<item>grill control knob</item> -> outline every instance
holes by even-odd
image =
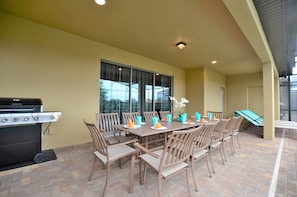
[[[2,118],[2,123],[4,123],[8,121],[8,119],[6,118]]]
[[[36,121],[40,120],[39,119],[39,118],[40,117],[36,116],[32,118]]]
[[[24,117],[23,121],[24,120],[25,121],[29,121],[29,117]]]
[[[14,123],[15,122],[19,121],[19,119],[20,118],[16,117],[14,118],[13,119]]]

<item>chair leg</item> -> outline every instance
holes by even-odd
[[[235,153],[235,151],[233,141],[234,140],[232,136],[231,137],[230,142],[230,146],[233,157]]]
[[[141,186],[143,183],[142,169],[142,164],[141,166],[142,163],[140,159],[139,164],[139,168],[140,182]]]
[[[189,182],[189,168],[187,168],[186,171],[186,179],[188,192],[190,197],[192,196],[191,191],[190,185]]]
[[[122,159],[119,159],[119,168],[122,168]]]
[[[222,147],[225,160],[225,162],[227,162],[227,158],[225,152],[224,141],[222,141]]]
[[[107,169],[106,180],[104,188],[102,193],[102,197],[106,196],[105,195],[106,190],[109,180],[110,169],[110,165],[108,162],[107,167]]]
[[[220,149],[220,153],[223,165],[225,165],[223,154],[223,147],[221,143]]]
[[[206,157],[206,162],[209,174],[210,177],[212,177],[212,176],[209,165],[208,160],[208,158],[207,153],[205,157]]]
[[[237,142],[240,149],[241,149],[240,143],[239,142],[239,138],[238,133],[236,137],[237,137]]]
[[[89,176],[88,181],[90,181],[92,177],[95,166],[96,160],[96,156],[94,156],[94,159],[91,172]]]
[[[196,180],[195,176],[196,178],[195,172],[195,168],[194,164],[195,162],[195,158],[192,157],[191,163],[193,164],[191,166],[192,168],[191,167],[192,171],[193,180],[195,187],[195,191],[198,192],[198,188],[197,185]]]
[[[147,172],[147,166],[148,165],[144,164],[144,169],[143,180],[143,184],[145,184]]]
[[[210,147],[209,149],[210,159],[212,167],[213,172],[215,175],[215,171],[212,158],[212,149],[214,148]]]
[[[135,163],[135,159],[136,155],[134,153],[131,157],[131,161],[130,174],[130,183],[129,192],[131,193],[133,192],[134,184],[134,173]]]

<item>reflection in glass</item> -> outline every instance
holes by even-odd
[[[153,72],[145,71],[130,67],[121,66],[105,62],[101,62],[100,79],[100,113],[118,112],[121,118],[121,112],[140,112],[140,114],[146,111],[171,111],[171,103],[169,99],[172,89],[172,77],[156,74]]]

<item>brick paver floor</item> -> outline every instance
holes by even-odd
[[[251,126],[239,134],[241,149],[236,146],[236,155],[232,155],[228,143],[225,147],[228,161],[223,166],[218,149],[214,151],[213,159],[216,172],[211,179],[208,174],[204,159],[198,160],[195,166],[197,174],[196,178],[198,185],[198,192],[194,192],[194,185],[192,179],[190,179],[190,184],[193,196],[209,197],[242,196],[248,197],[267,196],[297,196],[297,163],[296,159],[297,153],[297,131],[286,130],[284,135],[281,129],[276,130],[275,139],[272,141],[262,139],[262,128],[257,128]],[[100,196],[105,182],[105,171],[98,162],[92,181],[87,181],[92,164],[93,159],[92,150],[93,150],[92,143],[91,143],[55,149],[58,159],[43,163],[0,172],[0,196],[11,197],[91,197]],[[115,163],[112,167],[109,186],[106,196],[111,197],[125,196],[142,197],[152,197],[157,196],[157,177],[155,173],[149,170],[146,182],[143,186],[139,184],[138,166],[135,167],[135,174],[134,193],[128,194],[129,178],[129,162],[120,168]],[[185,175],[180,174],[176,176],[164,181],[162,185],[162,196],[167,197],[175,197],[188,196],[185,180]],[[275,168],[278,155],[280,156],[279,168]],[[273,182],[277,183],[273,188]],[[280,150],[281,143],[283,145]]]

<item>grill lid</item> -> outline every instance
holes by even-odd
[[[0,96],[0,105],[3,106],[16,106],[37,105],[39,106],[42,105],[42,102],[40,98],[1,98]]]

